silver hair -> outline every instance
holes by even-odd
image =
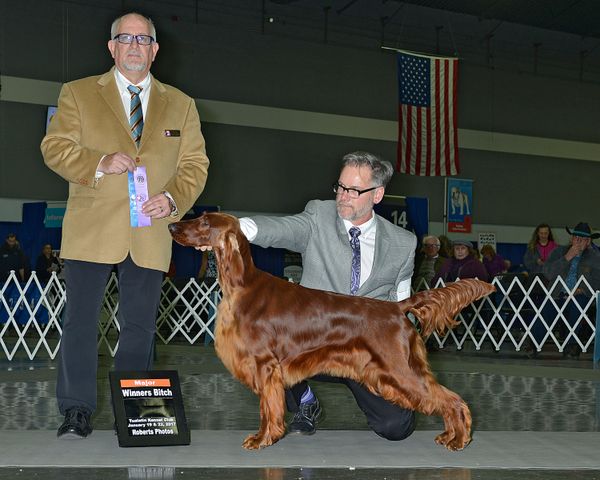
[[[436,244],[440,244],[440,241],[438,237],[434,235],[425,235],[422,240],[422,242],[424,245],[426,241],[432,239],[433,239],[438,243]]]
[[[393,174],[393,168],[390,162],[379,158],[372,153],[360,151],[345,154],[342,161],[342,167],[351,166],[367,166],[371,169],[372,175],[372,179],[374,186],[381,186],[385,187],[390,180]]]
[[[130,12],[120,16],[114,20],[111,26],[111,35],[110,39],[112,40],[119,33],[118,31],[121,20],[125,17],[131,15],[135,15],[140,17],[144,19],[148,24],[150,28],[150,35],[157,41],[156,29],[152,20],[144,15],[136,12]]]

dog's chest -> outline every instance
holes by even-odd
[[[248,353],[244,345],[247,340],[243,339],[238,328],[236,328],[235,321],[227,307],[222,304],[219,310],[219,319],[217,323],[215,335],[215,349],[218,356],[224,365],[238,380],[247,385],[249,383],[247,370],[248,366]]]

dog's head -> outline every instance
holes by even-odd
[[[231,215],[214,212],[208,212],[197,218],[190,220],[178,222],[169,225],[170,232],[175,241],[183,246],[204,247],[211,247],[215,253],[219,270],[219,282],[223,289],[226,281],[229,285],[238,286],[243,283],[244,272],[253,265],[247,240],[241,231],[238,219]]]
[[[202,215],[194,219],[173,223],[168,226],[169,230],[174,240],[181,245],[185,246],[200,247],[205,247],[209,246],[215,248],[222,247],[224,239],[232,234],[235,236],[239,230],[239,222],[237,218],[228,214],[213,212],[206,212]]]

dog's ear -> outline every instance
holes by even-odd
[[[244,264],[239,245],[235,233],[229,232],[221,237],[223,255],[222,268],[224,268],[228,278],[233,286],[240,286],[243,284]]]

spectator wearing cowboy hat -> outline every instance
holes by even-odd
[[[559,302],[557,302],[559,307],[567,303],[564,314],[570,328],[564,322],[558,321],[561,328],[563,344],[568,335],[569,337],[566,344],[565,354],[577,359],[581,350],[575,339],[581,330],[582,323],[572,330],[581,314],[576,302],[584,310],[593,292],[583,283],[579,282],[580,278],[584,277],[592,290],[600,290],[600,253],[592,247],[592,240],[600,237],[600,233],[593,233],[588,223],[579,222],[572,230],[566,227],[566,231],[571,235],[570,244],[566,246],[560,246],[551,253],[543,267],[543,271],[551,285],[559,276],[564,280],[569,292],[557,288]],[[591,306],[587,314],[589,318]],[[545,314],[543,318],[548,318]]]

